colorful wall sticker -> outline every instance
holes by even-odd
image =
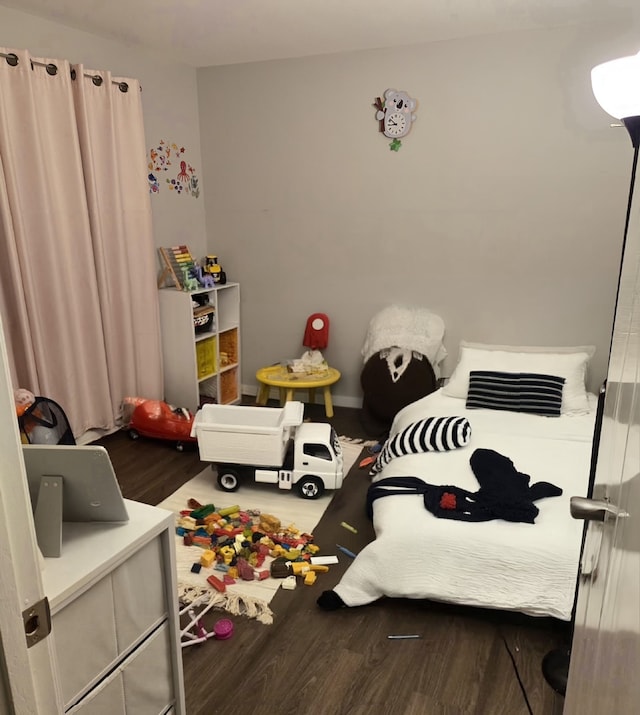
[[[183,158],[186,152],[185,148],[171,142],[161,140],[157,146],[150,149],[148,166],[149,172],[148,177],[150,193],[155,194],[159,193],[161,187],[166,185],[169,190],[179,194],[188,194],[195,198],[200,195],[199,180],[194,167]]]

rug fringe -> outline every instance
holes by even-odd
[[[265,601],[244,595],[228,592],[223,593],[187,584],[178,584],[178,599],[185,605],[199,601],[199,605],[205,606],[210,605],[224,610],[233,615],[244,616],[254,619],[266,625],[271,625],[273,621],[273,613]]]

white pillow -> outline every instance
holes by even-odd
[[[466,399],[469,386],[469,373],[474,370],[487,370],[503,372],[518,372],[537,373],[557,376],[565,379],[562,401],[562,414],[584,413],[589,411],[589,403],[585,384],[587,365],[596,348],[592,346],[562,347],[536,347],[488,345],[461,341],[458,363],[450,379],[443,388],[443,393],[449,396]]]

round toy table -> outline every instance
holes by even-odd
[[[330,387],[340,379],[341,374],[337,369],[329,367],[324,371],[317,373],[301,373],[289,372],[286,367],[277,365],[260,368],[255,375],[259,383],[259,388],[256,403],[260,405],[266,405],[271,387],[276,387],[280,389],[280,404],[293,399],[295,390],[308,390],[309,402],[315,403],[315,389],[323,388],[326,417],[333,417],[333,408]]]

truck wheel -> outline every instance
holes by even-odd
[[[298,491],[301,497],[308,499],[316,499],[322,496],[324,492],[324,485],[321,479],[317,477],[308,476],[301,479],[297,484]]]
[[[221,489],[228,492],[233,492],[238,490],[239,486],[239,476],[235,471],[228,469],[221,469],[218,474],[217,481]]]
[[[140,435],[139,434],[135,429],[132,428],[128,430],[128,434],[130,438],[130,439],[134,440],[138,439]]]

